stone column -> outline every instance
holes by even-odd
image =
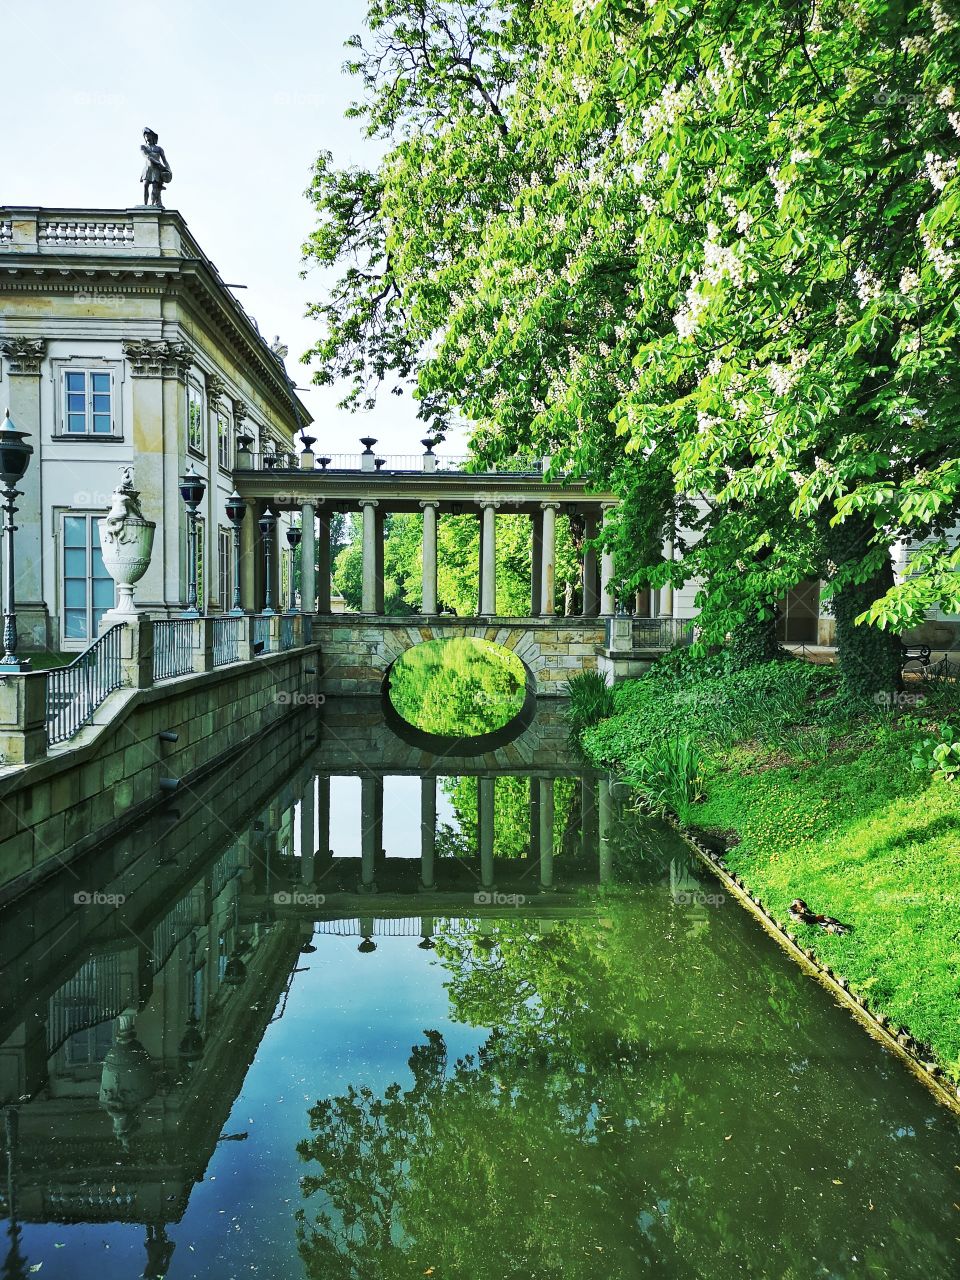
[[[315,507],[313,503],[305,502],[301,505],[301,528],[302,534],[300,558],[301,570],[301,599],[300,606],[302,614],[313,614],[316,610],[316,563],[315,540]]]
[[[14,593],[19,641],[23,648],[44,648],[52,639],[43,589],[43,556],[51,542],[43,537],[42,519],[44,515],[41,491],[41,367],[45,356],[47,339],[42,337],[2,337],[0,341],[0,352],[5,358],[8,377],[7,398],[10,415],[16,428],[30,434],[26,443],[32,446],[33,453],[26,471],[16,486],[22,495],[17,500]],[[76,501],[72,505],[97,507],[98,503]],[[114,392],[118,397],[121,390],[119,378]]]
[[[496,509],[500,503],[489,499],[482,499],[481,504],[482,537],[481,542],[481,557],[480,614],[486,616],[494,616],[496,612]]]
[[[542,563],[543,541],[543,512],[539,510],[532,515],[531,582],[531,616],[539,616],[542,603]]]
[[[479,841],[481,888],[488,889],[493,888],[494,876],[495,797],[495,777],[479,777],[478,782],[478,833]]]
[[[667,582],[660,590],[660,599],[659,616],[672,617],[674,612],[674,591],[672,583]],[[673,538],[669,537],[664,544],[664,558],[668,561],[674,560],[674,545]]]
[[[381,616],[385,613],[384,585],[385,519],[385,512],[378,507],[375,518],[375,537],[376,559],[375,587],[376,605],[375,612]]]
[[[315,779],[311,776],[306,782],[300,804],[300,831],[299,835],[301,862],[301,881],[306,885],[313,885],[315,875],[314,862],[316,850],[315,823]]]
[[[614,616],[616,605],[614,591],[614,564],[613,553],[608,547],[604,547],[602,552],[601,565],[601,588],[600,611],[603,616]],[[614,504],[603,504],[602,508],[604,528],[609,525]]]
[[[554,784],[552,778],[540,778],[538,782],[540,795],[539,812],[539,850],[540,884],[542,888],[547,889],[553,887],[553,867],[554,811]]]
[[[377,820],[378,792],[382,786],[382,781],[378,776],[371,774],[363,774],[361,778],[361,881],[359,887],[359,892],[376,892],[375,867],[381,845],[380,830]]]
[[[598,843],[597,779],[585,775],[581,780],[581,852],[585,858],[589,857],[596,848]]]
[[[422,560],[422,599],[421,612],[426,615],[435,615],[438,609],[437,592],[437,564],[438,501],[421,501],[419,504],[423,511]]]
[[[317,519],[317,541],[316,562],[317,566],[316,601],[317,612],[322,615],[329,615],[331,611],[331,540],[329,515],[323,514]]]
[[[540,802],[539,779],[531,775],[528,781],[529,795],[529,842],[528,861],[532,863],[539,863],[540,835]]]
[[[597,535],[597,515],[587,514],[584,521],[584,535],[585,543],[582,560],[582,603],[581,614],[585,617],[595,617],[599,612],[597,555],[595,547],[588,545]]]
[[[377,517],[378,499],[360,499],[363,520],[362,573],[362,613],[367,614],[375,614],[377,610],[377,587],[376,583],[378,562],[377,544],[378,526]]]
[[[610,883],[613,878],[613,856],[611,840],[612,816],[612,806],[611,787],[608,779],[601,779],[598,784],[598,813],[599,879],[601,884]]]
[[[330,832],[331,804],[330,796],[331,782],[329,775],[316,777],[317,833],[317,859],[325,871],[329,868],[333,855]],[[321,877],[317,876],[315,863],[315,884]]]
[[[542,583],[540,616],[552,616],[555,612],[556,540],[556,515],[559,503],[540,503],[543,513]]]
[[[435,776],[422,776],[421,781],[421,860],[420,883],[423,889],[435,888],[436,813],[437,807],[437,780]]]

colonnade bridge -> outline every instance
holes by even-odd
[[[639,672],[654,655],[676,641],[674,618],[616,618],[613,557],[608,550],[598,554],[593,543],[619,501],[613,493],[594,490],[581,479],[551,478],[543,461],[513,462],[510,469],[478,470],[476,458],[437,458],[428,441],[425,455],[376,458],[373,439],[365,439],[365,453],[317,458],[310,447],[298,455],[238,453],[233,482],[253,516],[240,525],[241,596],[245,608],[261,608],[268,577],[276,584],[281,550],[259,527],[265,513],[300,512],[302,533],[300,607],[311,619],[325,656],[325,688],[336,693],[377,692],[390,665],[406,648],[425,640],[467,636],[480,636],[514,650],[528,668],[539,694],[562,693],[573,672],[601,668],[614,677]],[[444,517],[474,515],[480,525],[477,607],[473,617],[452,617],[438,597],[438,526]],[[421,613],[403,617],[384,614],[384,531],[387,516],[400,513],[422,515]],[[531,569],[529,614],[506,616],[497,605],[498,519],[506,515],[523,517],[530,521]],[[362,515],[362,605],[359,614],[332,614],[330,517],[338,513]],[[557,581],[557,516],[569,517],[583,536],[574,614]]]

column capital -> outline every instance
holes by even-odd
[[[47,339],[42,337],[21,336],[0,337],[0,352],[9,362],[9,375],[14,376],[39,376],[41,363],[46,353]]]
[[[475,503],[483,509],[489,508],[498,509],[502,505],[502,501],[498,499],[486,497],[477,497]]]
[[[138,338],[121,340],[124,354],[130,362],[133,376],[174,377],[185,380],[194,361],[192,349],[184,342]]]
[[[210,407],[215,408],[219,407],[219,403],[226,391],[226,384],[223,378],[215,372],[210,372],[205,375],[206,388],[208,400]]]
[[[362,508],[366,507],[377,508],[380,506],[380,500],[375,498],[366,497],[362,497],[358,499],[359,506]]]
[[[439,507],[440,503],[439,499],[431,499],[429,500],[418,500],[418,506],[422,509],[430,507],[435,509]]]
[[[620,504],[619,500],[609,500],[599,503],[600,511],[605,515],[618,508]]]

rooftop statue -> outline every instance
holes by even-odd
[[[172,181],[172,171],[167,161],[163,148],[158,145],[158,134],[149,128],[144,128],[143,135],[145,142],[140,149],[146,159],[141,177],[143,185],[143,204],[162,207],[162,193],[164,186]]]

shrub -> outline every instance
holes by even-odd
[[[568,684],[570,703],[565,715],[573,733],[578,734],[612,715],[615,709],[612,690],[601,673],[593,671],[586,671],[572,676]]]
[[[704,798],[704,767],[693,737],[688,734],[682,733],[660,738],[632,757],[630,764],[632,776],[630,780],[636,785],[649,805],[659,812],[667,810],[675,812],[683,823],[688,821],[690,807]]]
[[[934,779],[952,781],[960,777],[960,730],[946,723],[940,730],[939,737],[927,737],[914,747],[911,763],[913,768],[918,771],[929,770]]]

